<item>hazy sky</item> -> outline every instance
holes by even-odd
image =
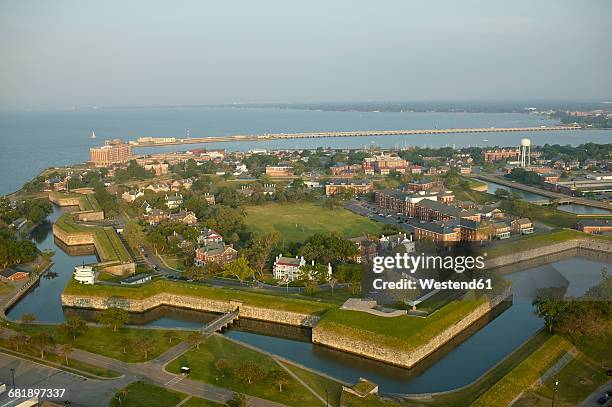
[[[58,108],[74,106],[119,106],[248,102],[468,100],[473,99],[612,99],[612,0],[489,1],[329,0],[162,1],[53,1],[1,0],[0,5],[0,108]]]

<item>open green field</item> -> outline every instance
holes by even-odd
[[[562,337],[555,335],[550,338],[532,354],[525,359],[481,396],[470,406],[475,407],[505,407],[522,392],[529,388],[557,361],[571,348],[571,344]]]
[[[117,392],[110,403],[110,407],[122,407],[126,406],[135,407],[162,407],[175,406],[187,397],[187,395],[173,391],[151,384],[138,381],[130,384]]]
[[[180,367],[186,365],[191,368],[190,379],[224,387],[235,391],[297,407],[305,407],[322,406],[321,402],[300,383],[294,377],[288,376],[288,380],[282,391],[266,377],[270,372],[283,369],[271,357],[242,346],[218,335],[213,335],[200,345],[200,349],[193,348],[169,364],[166,368],[169,372],[180,373]],[[253,362],[261,371],[256,380],[250,384],[242,380],[237,376],[236,371],[240,365],[248,361]],[[216,364],[219,359],[225,359],[228,365],[227,369],[219,371]]]
[[[332,303],[320,301],[293,298],[289,296],[277,295],[227,288],[221,288],[178,281],[159,280],[136,287],[120,286],[87,285],[79,284],[71,280],[64,290],[64,294],[106,297],[116,296],[132,299],[144,299],[159,293],[165,293],[195,297],[200,297],[223,301],[237,300],[242,302],[246,305],[308,314],[319,315],[336,306]]]
[[[155,358],[173,346],[186,339],[189,334],[189,331],[174,331],[175,337],[171,344],[164,335],[168,330],[156,329],[145,329],[123,328],[114,333],[110,328],[91,326],[84,332],[76,337],[76,340],[57,334],[57,326],[37,324],[18,324],[12,323],[10,328],[32,335],[38,332],[46,332],[56,337],[56,343],[70,343],[77,348],[126,362],[133,363],[143,362]],[[150,351],[145,360],[144,353],[136,350],[138,341],[144,338],[152,339],[156,345],[154,350]],[[122,338],[127,338],[131,345],[124,354],[121,344]]]
[[[574,239],[595,239],[612,240],[612,237],[604,236],[592,235],[575,230],[567,229],[561,230],[554,230],[549,233],[536,234],[522,237],[518,240],[497,245],[487,250],[488,259],[508,254],[515,253],[562,242]]]
[[[355,214],[343,208],[331,210],[315,203],[299,203],[283,204],[272,203],[260,206],[249,206],[247,209],[246,224],[251,231],[261,233],[279,232],[287,241],[303,241],[311,235],[318,233],[326,233],[335,232],[346,238],[354,237],[365,234],[375,234],[380,232],[382,226],[369,219]]]
[[[299,367],[289,363],[280,362],[302,380],[306,383],[318,394],[325,400],[327,396],[331,406],[339,406],[342,392],[342,384],[336,381]]]

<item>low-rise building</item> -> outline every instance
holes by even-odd
[[[237,252],[233,247],[222,242],[212,242],[197,248],[194,263],[198,266],[203,266],[209,263],[215,263],[222,266],[232,261],[237,258]]]
[[[143,284],[147,282],[151,281],[152,277],[151,274],[145,273],[139,273],[128,277],[120,281],[120,284],[125,285],[132,285]]]
[[[268,175],[272,177],[285,177],[292,176],[293,174],[293,168],[289,166],[266,166],[266,175]]]
[[[363,180],[330,180],[325,186],[325,195],[330,196],[346,191],[350,191],[354,195],[364,194],[373,191],[373,184],[371,181]]]
[[[166,206],[170,209],[175,209],[179,207],[183,204],[183,198],[182,194],[178,193],[176,193],[172,195],[166,195],[165,198],[165,202]]]
[[[349,239],[348,240],[352,241],[356,245],[358,250],[357,254],[350,259],[351,260],[359,264],[364,263],[371,263],[375,257],[379,255],[379,247],[378,240],[370,237],[366,235],[361,236]]]
[[[169,215],[165,212],[161,210],[157,209],[152,209],[152,210],[148,212],[146,216],[147,220],[147,222],[151,225],[156,225],[167,219]]]
[[[511,234],[511,227],[505,222],[494,222],[492,225],[495,238],[501,240],[509,238]]]
[[[194,212],[185,210],[183,210],[173,214],[170,214],[168,217],[169,220],[186,224],[191,226],[197,224],[197,218]]]
[[[93,285],[95,282],[95,272],[93,267],[85,265],[75,267],[74,272],[74,279],[78,282],[82,284]]]
[[[163,192],[168,192],[170,191],[170,187],[167,184],[163,183],[155,183],[157,184],[152,184],[147,186],[146,189],[150,190],[156,193]]]
[[[215,196],[213,194],[209,193],[205,193],[203,196],[204,200],[206,201],[208,205],[212,206],[216,204]]]
[[[534,232],[534,229],[533,224],[531,220],[527,218],[519,218],[521,219],[516,219],[511,221],[511,225],[513,230],[519,233],[524,234],[530,234]]]
[[[280,280],[292,281],[297,280],[300,276],[300,271],[301,267],[305,266],[306,262],[303,256],[301,258],[295,257],[296,258],[282,256],[280,253],[275,259],[273,270],[273,274],[275,279]]]
[[[144,196],[144,192],[143,191],[139,189],[140,190],[134,190],[126,191],[121,195],[122,199],[129,203],[132,203],[137,199],[142,196]]]
[[[586,233],[595,234],[599,234],[608,232],[612,232],[612,222],[607,219],[584,219],[580,220],[577,226],[577,229],[582,231]]]

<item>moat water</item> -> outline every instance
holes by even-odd
[[[255,134],[285,132],[370,130],[466,128],[553,126],[558,122],[527,114],[468,113],[351,112],[264,108],[211,108],[110,109],[65,111],[0,112],[0,178],[0,194],[5,194],[16,190],[44,169],[53,166],[62,166],[87,161],[90,147],[102,144],[105,139],[117,138],[127,140],[145,136],[182,138],[187,136],[200,137],[240,134]],[[612,132],[604,130],[563,131],[435,135],[329,138],[251,142],[213,143],[212,144],[139,149],[135,152],[142,154],[162,151],[185,150],[200,147],[243,151],[255,148],[270,149],[294,149],[323,147],[344,148],[360,148],[371,145],[392,148],[411,146],[518,146],[521,138],[530,137],[534,144],[557,144],[612,143]],[[89,139],[92,131],[96,132],[97,140]]]
[[[360,377],[366,377],[378,383],[383,393],[421,393],[451,390],[471,383],[518,347],[543,327],[543,322],[533,314],[531,302],[538,289],[546,287],[565,287],[568,295],[579,296],[601,281],[601,268],[611,266],[610,256],[591,253],[588,258],[580,256],[575,252],[499,270],[513,283],[513,301],[504,304],[473,326],[456,340],[415,368],[407,370],[315,345],[310,342],[310,330],[270,323],[242,319],[224,334],[259,348],[321,371],[346,382],[353,383]],[[52,279],[45,278],[8,312],[8,318],[15,319],[26,313],[34,313],[40,322],[61,323],[66,316],[77,314],[88,320],[97,320],[96,311],[62,308],[60,294],[70,278],[75,265],[97,261],[90,248],[70,249],[71,256],[52,238],[51,223],[45,223],[34,230],[32,236],[40,249],[55,250],[54,263],[51,269],[58,276]],[[167,307],[161,307],[142,314],[132,314],[130,323],[137,325],[170,328],[197,328],[214,318],[214,314]],[[55,207],[49,221],[57,219],[65,209]]]

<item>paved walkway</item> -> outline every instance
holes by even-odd
[[[120,378],[111,380],[97,380],[89,379],[53,368],[40,365],[48,369],[65,373],[79,378],[85,382],[96,382],[96,386],[105,383],[102,387],[106,392],[112,390],[112,396],[105,398],[107,404],[92,404],[92,398],[82,405],[93,406],[102,405],[106,406],[116,391],[130,383],[139,380],[145,380],[160,386],[219,403],[225,403],[234,396],[234,391],[190,379],[186,376],[167,372],[164,367],[170,362],[189,350],[193,346],[186,342],[181,342],[154,359],[143,363],[128,363],[80,349],[74,349],[69,356],[72,359],[102,368],[111,370],[124,375]],[[282,407],[285,405],[267,400],[252,396],[246,396],[251,407]],[[0,353],[0,361],[3,357],[16,359],[25,362],[33,363],[17,357]],[[11,332],[17,333],[9,329],[5,329],[1,332],[5,335]],[[11,383],[8,379],[0,375],[4,383]],[[79,388],[80,384],[72,389]]]

